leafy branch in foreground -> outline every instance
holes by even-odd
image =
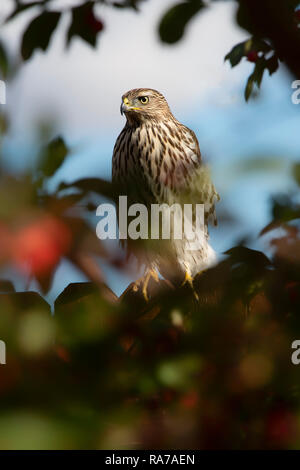
[[[35,11],[39,8],[40,12],[30,22],[24,31],[21,43],[21,53],[23,60],[28,61],[37,49],[46,51],[49,45],[54,32],[56,30],[62,16],[67,13],[71,13],[71,22],[66,35],[66,45],[68,46],[76,35],[93,47],[96,47],[98,36],[104,29],[104,24],[101,18],[99,18],[95,12],[95,8],[100,5],[118,8],[131,8],[137,11],[139,3],[143,0],[129,0],[116,2],[105,0],[92,0],[84,1],[79,5],[68,7],[61,10],[52,10],[52,0],[39,0],[25,3],[21,1],[17,1],[13,10],[7,17],[4,23],[5,24],[13,20],[29,10]],[[0,50],[0,62],[1,60],[1,48]]]
[[[299,0],[281,0],[275,3],[270,0],[233,0],[238,6],[236,16],[236,23],[251,34],[251,39],[234,47],[226,57],[230,61],[232,66],[237,66],[243,56],[255,64],[254,71],[249,77],[245,92],[246,101],[254,95],[255,85],[259,89],[266,69],[271,75],[278,69],[280,62],[284,63],[297,79],[300,75],[300,15]],[[102,20],[95,9],[98,5],[117,8],[121,10],[130,8],[136,11],[143,0],[126,0],[122,1],[94,0],[82,1],[81,4],[58,10],[51,9],[52,0],[40,0],[26,3],[21,1],[15,2],[15,8],[6,19],[5,23],[11,21],[26,11],[30,10],[35,11],[40,10],[37,16],[31,20],[23,35],[21,43],[21,53],[24,60],[29,60],[37,49],[46,50],[62,16],[71,12],[71,21],[66,34],[66,44],[68,47],[74,37],[79,37],[91,46],[96,47],[98,38],[105,28]],[[175,2],[165,13],[158,24],[158,31],[161,41],[168,44],[175,44],[182,39],[191,20],[211,6],[211,2],[204,2],[200,0],[186,0]],[[6,63],[0,46],[0,66]]]
[[[248,79],[245,91],[245,98],[247,102],[253,92],[254,83],[259,88],[260,88],[265,70],[268,70],[271,76],[279,68],[279,60],[274,51],[271,45],[269,45],[266,41],[253,37],[237,45],[226,55],[225,60],[229,61],[232,67],[236,66],[241,62],[242,58],[246,58],[250,62],[256,63],[253,72]]]
[[[193,294],[187,286],[174,291],[161,280],[160,290],[149,303],[130,286],[116,303],[108,302],[94,283],[71,283],[55,300],[55,314],[51,316],[49,305],[37,294],[30,292],[15,293],[8,283],[2,287],[11,291],[0,294],[0,331],[10,348],[10,360],[3,369],[0,390],[0,423],[5,426],[5,436],[0,435],[0,448],[70,449],[87,448],[163,449],[188,447],[198,449],[298,448],[300,440],[299,416],[300,404],[298,368],[291,364],[291,344],[299,334],[300,283],[299,263],[282,257],[280,262],[271,260],[261,253],[242,247],[236,247],[228,253],[226,260],[198,277],[195,284],[200,300],[196,302]]]
[[[230,61],[233,67],[237,65],[244,56],[251,62],[255,63],[254,70],[248,80],[245,92],[245,97],[247,101],[255,90],[254,85],[260,87],[265,69],[272,75],[278,68],[281,60],[298,79],[300,75],[300,13],[299,0],[281,0],[275,3],[269,0],[234,0],[237,4],[236,23],[251,34],[251,38],[243,43],[236,45],[226,57],[225,59]],[[167,10],[160,22],[158,30],[160,38],[164,43],[174,44],[181,40],[188,24],[195,16],[209,8],[212,2],[205,3],[198,0],[185,0],[177,3]]]

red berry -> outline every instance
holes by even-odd
[[[90,11],[87,16],[86,19],[86,21],[93,32],[97,33],[103,30],[104,26],[101,20],[97,19],[92,11]]]
[[[62,256],[69,248],[71,237],[68,227],[58,219],[51,216],[46,216],[38,220],[29,224],[18,231],[13,240],[13,246],[12,255],[17,267],[23,271],[31,273],[38,276],[47,274],[56,266]]]
[[[299,9],[295,11],[295,17],[299,22],[300,20],[300,9]]]
[[[253,62],[253,63],[257,62],[257,61],[259,57],[257,51],[254,50],[250,51],[247,55],[247,59],[249,62]]]

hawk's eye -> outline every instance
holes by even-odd
[[[142,96],[138,98],[141,103],[145,105],[146,104],[149,102],[149,98],[146,96]]]

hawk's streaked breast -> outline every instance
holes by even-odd
[[[119,136],[114,147],[112,176],[114,181],[121,185],[125,194],[130,197],[132,192],[137,200],[131,202],[139,202],[149,206],[153,203],[161,203],[172,204],[180,201],[182,195],[194,198],[189,202],[205,204],[206,222],[209,216],[215,217],[214,205],[218,195],[210,179],[202,180],[203,167],[199,146],[196,136],[192,131],[177,121],[172,114],[166,101],[160,93],[150,89],[136,89],[126,93],[123,97],[126,101],[125,112],[127,120],[126,124]],[[182,271],[187,270],[193,274],[209,264],[208,254],[210,256],[212,250],[207,242],[208,232],[204,245],[197,254],[186,254],[182,248],[187,240],[176,240],[172,241],[173,249],[174,265],[179,266]],[[148,100],[146,105],[140,104],[140,99],[144,94]],[[162,260],[150,260],[149,263],[161,264]],[[200,181],[198,188],[196,182]],[[198,179],[199,174],[202,179]]]

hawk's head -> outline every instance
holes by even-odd
[[[129,91],[122,96],[121,114],[125,113],[126,117],[129,122],[136,121],[154,120],[159,121],[165,118],[169,118],[171,113],[167,102],[163,95],[154,89],[146,88],[141,88],[135,89]]]

